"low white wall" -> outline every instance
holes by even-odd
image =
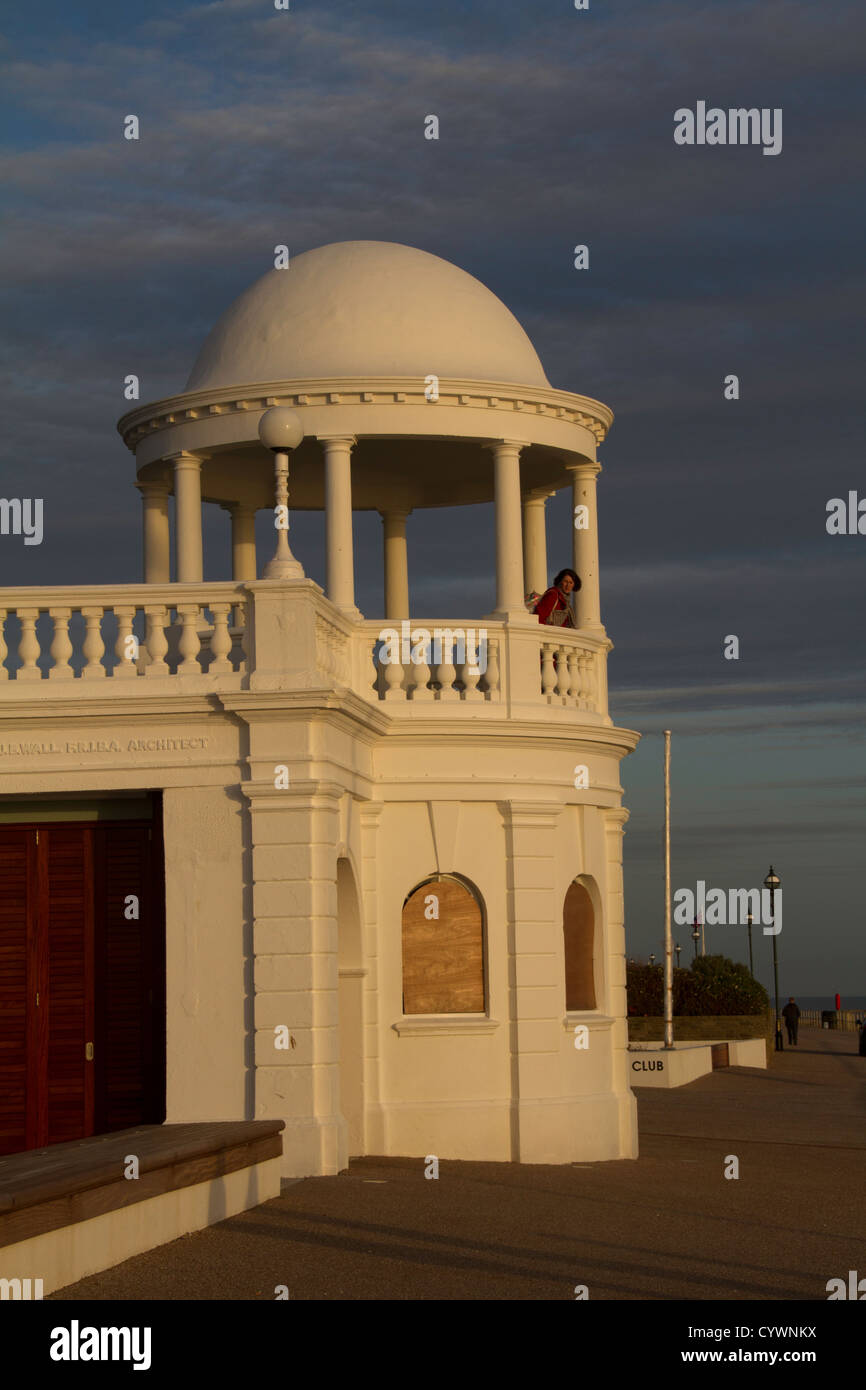
[[[712,1070],[712,1047],[724,1042],[728,1046],[729,1065],[767,1069],[766,1041],[762,1038],[744,1040],[676,1041],[672,1050],[665,1050],[659,1042],[634,1042],[630,1044],[628,1068],[632,1087],[650,1086],[668,1088],[683,1085]]]
[[[202,1229],[279,1196],[281,1159],[276,1157],[200,1184],[181,1188],[72,1225],[67,1226],[0,1249],[0,1278],[42,1279],[43,1296],[188,1233]]]
[[[658,1044],[633,1044],[634,1050],[628,1065],[632,1087],[650,1086],[668,1088],[686,1084],[712,1070],[712,1055],[710,1045],[682,1043],[674,1046],[673,1050],[665,1050]]]

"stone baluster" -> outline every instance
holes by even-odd
[[[106,650],[101,630],[103,611],[102,607],[81,608],[82,615],[85,619],[86,629],[83,645],[83,653],[86,659],[86,663],[81,673],[82,678],[88,679],[105,678],[107,671],[100,661]]]
[[[457,672],[453,659],[454,653],[452,640],[446,638],[441,647],[441,659],[436,665],[435,678],[440,687],[438,694],[438,700],[448,702],[454,702],[460,700],[460,693],[454,686],[457,676]]]
[[[115,654],[119,660],[112,673],[114,679],[127,679],[136,678],[138,673],[139,643],[132,630],[135,613],[135,608],[131,606],[114,607],[118,628],[118,634],[115,645]]]
[[[479,662],[479,645],[474,633],[466,635],[465,660],[461,665],[460,677],[464,687],[462,698],[466,701],[473,702],[484,701],[484,694],[479,688],[479,682],[482,675]]]
[[[406,695],[402,688],[402,684],[404,676],[404,668],[398,660],[383,659],[380,653],[380,661],[382,668],[382,675],[384,687],[384,701],[393,701],[406,699]]]
[[[232,641],[229,629],[229,617],[231,605],[226,602],[210,604],[213,617],[213,631],[211,639],[212,659],[208,668],[208,674],[230,673],[233,669],[229,657],[232,646]]]
[[[147,606],[146,611],[146,644],[149,661],[145,668],[145,676],[150,678],[169,675],[169,668],[165,659],[169,645],[165,632],[167,613],[165,606]]]
[[[581,681],[580,675],[579,656],[577,649],[572,647],[568,653],[568,704],[579,704],[579,696]]]
[[[68,627],[72,610],[68,608],[53,607],[48,610],[53,622],[53,636],[50,648],[50,653],[53,663],[48,672],[48,678],[52,680],[68,680],[74,678],[74,670],[70,663],[70,658],[73,653],[73,646],[69,636]]]
[[[435,692],[427,687],[431,679],[431,669],[428,663],[429,651],[429,643],[422,648],[420,654],[423,660],[419,661],[413,660],[410,667],[411,677],[411,697],[413,701],[429,701],[435,699]]]
[[[543,696],[550,700],[555,691],[557,680],[556,670],[554,660],[554,644],[550,642],[543,642],[542,647],[542,659],[541,682]]]
[[[594,652],[586,653],[585,662],[585,672],[583,684],[584,688],[583,697],[585,703],[584,707],[588,710],[596,710],[595,683],[596,657]]]
[[[588,677],[588,667],[590,659],[588,653],[581,653],[579,657],[579,680],[578,705],[580,709],[584,710],[588,709],[589,682]]]
[[[237,646],[240,656],[238,671],[242,673],[248,671],[249,663],[247,615],[248,611],[248,605],[246,600],[236,601],[234,607],[234,622],[236,630],[233,636],[233,644]]]
[[[378,642],[374,640],[370,653],[370,659],[374,674],[374,679],[372,684],[372,688],[377,699],[381,699],[384,693],[383,674],[384,667],[380,657],[380,651]]]
[[[555,694],[559,702],[566,703],[566,693],[568,686],[567,663],[567,653],[558,640],[554,645],[554,665],[556,676]]]
[[[5,664],[5,660],[8,654],[8,650],[5,639],[5,620],[7,616],[7,610],[0,608],[0,680],[7,680],[9,676],[9,672]]]
[[[35,626],[39,609],[18,609],[18,615],[22,629],[18,652],[22,664],[17,673],[16,679],[20,681],[41,681],[42,673],[36,663],[40,653],[39,641],[35,631]]]
[[[201,673],[201,668],[197,659],[200,649],[200,639],[198,631],[199,603],[179,605],[178,612],[182,625],[178,647],[179,653],[182,659],[177,668],[177,675],[197,675]]]
[[[499,647],[498,640],[487,638],[487,666],[485,674],[485,681],[488,697],[491,701],[500,699],[500,680]]]

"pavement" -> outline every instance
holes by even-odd
[[[866,1151],[866,1057],[858,1057],[856,1034],[800,1028],[799,1046],[774,1055],[769,1070],[730,1067],[673,1090],[638,1088],[640,1156],[635,1160],[553,1166],[441,1161],[438,1180],[425,1179],[423,1159],[353,1159],[347,1173],[286,1184],[279,1198],[57,1291],[54,1300],[274,1300],[276,1287],[285,1285],[291,1300],[575,1300],[575,1285],[586,1285],[591,1300],[827,1300],[826,1282],[857,1268],[866,1277],[864,1186]],[[738,1160],[739,1178],[725,1178],[733,1156]]]

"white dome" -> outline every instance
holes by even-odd
[[[207,337],[187,382],[186,391],[312,379],[428,376],[549,387],[542,365],[526,333],[506,306],[477,279],[435,255],[399,244],[373,241],[351,241],[324,246],[292,258],[289,269],[270,271],[237,298]]]

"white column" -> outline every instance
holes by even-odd
[[[231,519],[232,579],[237,582],[257,580],[257,566],[255,528],[256,509],[251,505],[243,503],[223,503],[224,509],[229,512]]]
[[[523,444],[503,439],[491,445],[495,461],[495,505],[497,598],[496,613],[525,613],[524,603],[520,476],[520,454]]]
[[[334,605],[349,612],[358,613],[355,603],[354,586],[351,469],[351,450],[356,441],[353,435],[321,439],[325,456],[326,550],[326,595]]]
[[[175,527],[176,579],[178,583],[202,582],[203,574],[202,520],[201,505],[201,459],[189,453],[180,453],[173,458],[176,507]]]
[[[164,480],[138,482],[136,486],[142,494],[144,578],[145,583],[168,583],[170,579],[170,540],[168,506],[169,484]]]
[[[577,463],[565,465],[572,476],[573,502],[572,512],[573,566],[581,581],[581,588],[576,595],[575,602],[578,628],[602,630],[600,608],[596,478],[602,467],[596,462],[586,459]],[[586,508],[586,513],[578,512],[577,508]],[[579,527],[573,524],[579,520]]]
[[[546,505],[547,493],[534,493],[526,496],[523,502],[523,532],[524,588],[526,592],[534,590],[542,595],[548,586],[547,570]]]
[[[380,511],[384,529],[384,582],[385,616],[390,621],[401,621],[409,618],[409,592],[406,523],[409,512],[395,509]]]

